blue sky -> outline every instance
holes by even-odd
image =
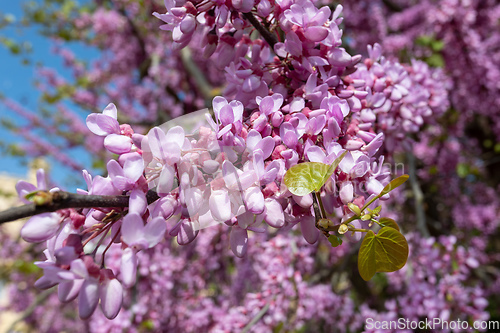
[[[13,54],[4,47],[0,45],[0,93],[16,101],[28,109],[36,110],[40,94],[35,88],[33,83],[37,63],[41,63],[46,67],[54,68],[61,76],[66,76],[67,72],[62,64],[62,59],[52,53],[53,42],[39,34],[37,27],[21,28],[8,27],[0,30],[0,37],[7,37],[21,42],[25,41],[32,45],[33,52],[27,57],[30,61],[29,65],[22,65],[22,57]],[[49,159],[50,167],[50,178],[57,184],[71,186],[83,183],[75,172],[68,169]],[[8,173],[17,177],[25,177],[28,168],[23,164],[21,159],[5,155],[0,155],[0,173]],[[22,5],[28,1],[0,1],[0,14],[11,13],[17,22],[23,17]],[[74,44],[69,47],[78,54],[79,58],[93,59],[99,56],[97,51]],[[0,103],[0,119],[6,119],[15,123],[22,123],[22,119]],[[20,140],[0,126],[0,141],[8,144]],[[90,158],[84,154],[75,152],[82,164],[90,166]]]

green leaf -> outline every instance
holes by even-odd
[[[376,272],[392,272],[402,268],[406,263],[409,251],[407,242],[405,238],[400,232],[393,228],[389,227],[384,227],[375,235],[372,230],[368,231],[362,242],[358,255],[358,269],[361,276],[366,282],[374,276]]]
[[[386,185],[382,191],[378,196],[380,197],[388,193],[398,187],[404,183],[408,180],[409,176],[405,174],[405,175],[400,176],[397,178],[393,180],[388,184]]]
[[[431,47],[433,51],[438,52],[442,51],[444,49],[445,43],[441,40],[435,40],[431,42]]]
[[[328,240],[332,246],[332,247],[336,247],[342,245],[342,239],[336,235],[332,234],[328,237]]]
[[[292,194],[299,196],[303,196],[315,191],[319,191],[328,179],[335,171],[335,170],[346,154],[348,152],[346,151],[336,158],[331,165],[317,162],[306,162],[298,164],[290,168],[286,173],[284,179],[284,183]]]
[[[33,201],[35,197],[39,192],[39,190],[37,190],[32,192],[31,192],[25,195],[25,199],[31,201]]]
[[[379,223],[385,227],[388,227],[396,229],[398,231],[400,231],[400,229],[397,223],[392,219],[386,217],[382,217],[381,219],[380,217]]]
[[[426,58],[425,61],[429,66],[439,68],[443,68],[445,64],[445,62],[443,56],[440,54],[432,54],[432,55]]]
[[[380,212],[382,208],[382,206],[380,205],[378,206],[372,211],[373,215],[378,215]]]
[[[286,173],[284,177],[284,183],[292,194],[299,196],[303,196],[315,191],[319,191],[324,184],[325,176],[328,173],[330,166],[326,164],[317,162],[304,162],[296,165],[290,168]]]

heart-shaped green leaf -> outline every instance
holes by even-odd
[[[336,247],[341,245],[342,243],[342,239],[336,235],[332,234],[328,237],[328,240],[332,246],[332,247]]]
[[[291,167],[285,174],[284,179],[284,183],[292,194],[299,196],[303,196],[315,191],[319,191],[328,179],[335,171],[338,165],[347,153],[346,151],[337,157],[331,165],[318,162],[304,162]]]
[[[285,174],[284,179],[284,183],[292,194],[299,196],[303,196],[315,191],[319,191],[324,184],[325,176],[329,170],[330,166],[326,164],[317,162],[304,162],[291,167]]]
[[[384,227],[390,227],[395,229],[398,231],[400,231],[400,229],[397,223],[392,219],[386,217],[382,217],[381,219],[380,217],[379,223]]]
[[[398,178],[394,179],[388,184],[387,184],[379,195],[379,197],[380,197],[388,193],[398,187],[404,183],[408,180],[409,176],[409,175],[404,174],[406,175],[399,176]]]
[[[408,256],[409,250],[407,242],[405,238],[400,232],[393,228],[389,227],[384,227],[375,235],[372,230],[368,231],[362,242],[358,255],[358,269],[361,276],[366,282],[374,276],[376,272],[392,272],[402,268],[406,263]]]

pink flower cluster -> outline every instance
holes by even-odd
[[[224,69],[227,85],[223,95],[212,99],[214,117],[209,115],[189,133],[183,126],[154,127],[145,135],[136,133],[129,124],[119,124],[116,105],[110,103],[102,113],[89,114],[86,123],[91,132],[102,138],[106,150],[119,156],[107,162],[108,177],[91,177],[87,171],[82,172],[89,189],[78,193],[93,195],[129,195],[129,206],[125,208],[89,208],[81,211],[69,210],[35,217],[24,226],[22,234],[26,241],[47,241],[46,261],[37,263],[45,272],[36,285],[44,289],[57,285],[60,300],[67,303],[78,297],[80,318],[90,318],[99,303],[106,318],[116,318],[123,304],[123,287],[130,288],[140,283],[141,258],[163,244],[165,238],[175,237],[179,245],[189,245],[204,228],[219,226],[222,234],[229,235],[229,245],[238,258],[249,252],[250,231],[267,236],[288,231],[298,225],[306,241],[312,245],[318,241],[320,233],[315,223],[312,195],[294,196],[283,184],[284,173],[296,164],[309,161],[330,164],[345,152],[344,157],[321,191],[321,198],[326,212],[336,225],[354,215],[346,206],[351,203],[360,206],[381,192],[391,176],[383,167],[384,157],[379,151],[387,136],[401,141],[405,133],[416,132],[427,121],[447,108],[445,88],[433,95],[428,88],[438,86],[427,67],[417,61],[410,67],[387,61],[377,45],[370,49],[370,57],[361,64],[361,55],[351,56],[341,45],[341,5],[332,12],[327,6],[318,9],[308,0],[274,2],[246,0],[227,2],[198,2],[166,1],[167,14],[155,14],[166,23],[162,29],[171,31],[174,43],[180,48],[187,46],[199,31],[207,36],[202,45],[205,56],[215,55],[218,68]],[[286,243],[281,235],[262,247],[266,257],[256,262],[261,276],[263,288],[272,293],[278,280],[289,281],[281,287],[288,293],[294,287],[304,300],[298,305],[304,319],[312,307],[310,299],[324,288],[307,289],[299,274],[290,274],[279,259],[271,262],[279,267],[277,273],[263,269],[275,248],[282,248]],[[269,300],[256,293],[248,298],[250,313],[256,314]],[[286,313],[270,302],[269,322],[277,326]],[[36,189],[25,184],[17,188],[21,196]],[[344,236],[354,241],[359,240],[360,234],[352,232]],[[263,35],[264,40],[250,37],[254,28]],[[353,221],[356,228],[369,227],[369,222]],[[154,190],[159,198],[148,202],[149,190]],[[231,330],[242,326],[220,323],[223,329]],[[334,304],[335,296],[326,295],[324,304]],[[245,313],[246,309],[233,309],[233,314]],[[112,24],[98,29],[116,29]],[[196,120],[197,113],[186,117]]]

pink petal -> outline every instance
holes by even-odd
[[[172,191],[174,180],[174,170],[171,166],[167,165],[165,165],[162,170],[158,181],[157,191],[160,196],[164,196],[168,194]]]
[[[339,167],[343,172],[348,173],[351,171],[355,164],[353,157],[350,151],[344,157],[339,164]]]
[[[125,159],[123,166],[123,172],[125,176],[133,182],[136,182],[144,172],[144,161],[141,155],[137,153],[128,153],[130,154],[125,154],[120,157]]]
[[[137,263],[137,259],[136,252],[131,248],[127,248],[123,250],[122,254],[120,270],[121,272],[121,280],[124,286],[128,288],[133,286],[136,281]]]
[[[123,299],[123,288],[120,282],[116,279],[112,279],[110,280],[106,280],[100,287],[100,293],[101,302],[100,306],[105,316],[109,319],[114,319],[118,314],[121,308]]]
[[[184,129],[180,126],[176,126],[170,129],[169,129],[166,135],[166,141],[169,142],[175,143],[180,147],[182,147],[184,143],[185,139],[185,133]]]
[[[132,141],[130,137],[122,135],[116,134],[111,134],[107,136],[106,137],[104,141],[104,145],[107,149],[109,151],[116,154],[122,154],[130,152],[132,145]]]
[[[368,193],[377,195],[382,191],[384,187],[379,181],[372,177],[367,181],[366,188],[368,192]]]
[[[274,104],[275,104],[273,99],[272,96],[265,96],[261,101],[259,105],[259,110],[263,113],[267,115],[269,115],[274,111]]]
[[[114,119],[117,119],[117,109],[115,105],[116,104],[111,103],[106,106],[106,107],[102,112],[102,114],[110,117]]]
[[[79,315],[81,319],[88,319],[94,312],[98,304],[99,298],[98,288],[99,289],[98,281],[94,279],[87,279],[83,284],[80,291],[79,296]]]
[[[344,67],[350,65],[352,60],[352,58],[344,49],[340,48],[335,48],[329,52],[328,57],[329,63],[334,66],[340,67]]]
[[[155,127],[149,131],[147,135],[148,139],[149,146],[151,151],[154,156],[162,160],[166,159],[165,158],[164,145],[166,142],[166,138],[165,134],[162,129],[161,130],[159,127]]]
[[[313,203],[313,199],[311,194],[307,194],[309,195],[302,196],[298,196],[292,195],[293,198],[296,203],[303,208],[309,208],[311,207]]]
[[[83,260],[81,259],[76,259],[71,263],[70,268],[70,273],[73,273],[73,275],[82,278],[80,279],[84,279],[88,278],[88,271]],[[70,279],[74,279],[74,276],[73,278]]]
[[[243,196],[246,207],[248,211],[254,214],[260,214],[264,211],[265,207],[264,195],[263,194],[259,187],[253,186],[244,191],[244,192]]]
[[[321,8],[320,8],[313,18],[310,19],[309,24],[321,26],[327,21],[331,14],[331,11],[329,7],[325,6]]]
[[[30,218],[21,229],[21,236],[25,241],[35,243],[44,241],[49,239],[54,236],[57,232],[59,228],[61,219],[60,215],[56,213],[42,213],[44,214],[37,215]]]
[[[224,105],[220,111],[220,113],[219,118],[222,124],[225,125],[232,124],[234,121],[234,117],[233,110],[230,105]]]
[[[110,160],[107,164],[107,168],[109,177],[110,177],[113,181],[115,177],[119,176],[123,176],[124,174],[123,170],[120,164],[115,160]]]
[[[116,134],[120,133],[120,129],[119,124],[117,120],[111,117],[106,115],[93,113],[87,117],[86,122],[87,126],[91,132],[99,136],[106,136],[110,134]]]
[[[110,178],[105,178],[100,176],[96,176],[98,177],[95,177],[90,190],[89,193],[99,195],[116,195],[121,193],[121,190],[119,190],[113,186],[112,181]]]
[[[181,22],[180,26],[180,30],[185,34],[191,34],[194,30],[196,27],[196,22],[195,18],[191,15],[186,15],[184,19]]]
[[[310,162],[318,162],[325,163],[326,158],[326,154],[325,153],[320,147],[316,146],[310,146],[312,147],[308,148],[306,154]]]
[[[238,101],[234,100],[229,103],[233,110],[234,120],[235,122],[240,121],[242,120],[243,110],[244,112],[244,107],[242,103]]]
[[[262,151],[262,155],[263,159],[265,159],[269,157],[272,153],[275,147],[275,143],[273,138],[268,136],[267,136],[258,143],[255,147],[255,149],[259,149]]]
[[[318,240],[319,235],[319,231],[315,226],[315,217],[313,216],[303,216],[300,222],[301,231],[305,239],[308,243],[313,244]]]
[[[227,100],[223,97],[219,96],[216,96],[213,100],[212,104],[214,109],[214,112],[217,119],[219,119],[220,115],[220,112],[223,107],[228,104]]]
[[[34,286],[38,289],[45,290],[54,287],[54,286],[58,285],[59,281],[46,276],[43,276],[37,280],[34,284]]]
[[[16,185],[16,190],[20,199],[25,203],[28,204],[33,203],[25,198],[26,195],[37,190],[37,187],[34,185],[25,181],[18,181]]]
[[[234,254],[239,257],[243,257],[246,253],[248,244],[248,236],[247,231],[246,229],[242,229],[236,226],[235,226],[231,228],[230,239],[231,248]]]
[[[310,41],[315,42],[319,42],[323,40],[328,36],[328,32],[327,28],[320,26],[312,26],[314,27],[310,27],[306,28],[304,36]]]
[[[126,243],[130,245],[135,243],[140,239],[144,238],[144,225],[142,217],[138,214],[133,212],[126,215],[123,219],[121,230],[122,240]]]
[[[166,142],[164,145],[165,159],[166,163],[170,165],[173,165],[179,162],[181,157],[181,149],[179,145],[181,143]]]
[[[280,203],[274,199],[268,198],[266,199],[265,200],[265,221],[271,226],[275,228],[282,228],[285,223],[284,215],[283,210]]]
[[[159,242],[163,240],[167,227],[164,217],[158,216],[160,217],[156,217],[147,223],[144,229],[144,233],[145,237],[148,242],[150,248],[156,246]]]
[[[179,245],[186,245],[190,243],[195,239],[199,232],[197,229],[196,231],[192,222],[182,222],[180,226],[179,231],[177,235],[177,241]]]
[[[247,146],[250,151],[253,151],[254,149],[257,145],[262,139],[262,137],[260,133],[254,129],[253,129],[248,132],[246,142]]]
[[[146,195],[142,190],[138,189],[135,189],[131,191],[129,201],[129,214],[132,213],[136,213],[140,215],[144,214],[146,210],[147,206],[147,202]]]
[[[199,211],[202,205],[204,199],[203,196],[201,189],[192,187],[194,188],[188,188],[184,190],[183,191],[185,203],[187,207],[188,213],[190,217],[194,217]]]
[[[343,182],[340,187],[341,187],[340,190],[339,195],[342,202],[342,203],[346,204],[350,203],[353,199],[353,186],[351,182]]]
[[[83,284],[84,280],[82,279],[75,279],[77,280],[64,281],[58,284],[58,296],[59,300],[63,303],[67,303],[70,302],[75,299],[78,295]]]
[[[209,200],[209,205],[211,213],[214,218],[220,222],[228,221],[231,217],[231,205],[229,196],[227,191],[223,190],[216,190],[211,193]]]

